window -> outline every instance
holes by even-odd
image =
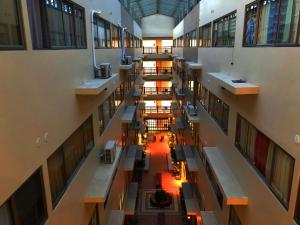
[[[119,27],[118,27],[114,25],[112,25],[112,46],[113,48],[117,48],[121,47],[120,42],[120,31]]]
[[[89,224],[90,225],[98,225],[100,224],[99,221],[98,206],[96,205],[90,221]]]
[[[33,47],[35,49],[48,49],[71,48],[71,49],[78,48],[86,48],[86,44],[85,21],[84,9],[76,4],[69,1],[63,0],[27,0],[30,25],[32,37]]]
[[[94,35],[95,47],[98,48],[111,48],[111,34],[110,23],[106,21],[98,16],[95,15],[94,18]]]
[[[190,35],[190,47],[197,47],[197,37],[196,30],[195,30],[191,32]]]
[[[100,136],[101,136],[111,119],[114,115],[116,111],[116,107],[120,105],[121,104],[121,100],[118,99],[121,97],[119,91],[121,91],[121,87],[116,89],[115,93],[117,94],[113,93],[98,107],[98,112],[99,128],[99,132]]]
[[[202,47],[211,47],[211,23],[208,24],[203,26],[199,28],[199,46]]]
[[[45,200],[44,190],[43,185],[43,181],[41,169],[39,169],[25,181],[22,185],[0,208],[0,219],[1,225],[41,225],[45,223],[47,218],[47,214]]]
[[[229,106],[220,99],[210,92],[209,95],[209,102],[208,111],[209,113],[215,120],[224,132],[227,133],[228,128],[229,112]]]
[[[246,6],[246,11],[245,20],[246,18],[245,24],[244,43],[245,46],[250,46],[254,44],[255,42],[256,34],[257,22],[256,18],[258,6],[258,3],[256,2]]]
[[[87,155],[91,150],[94,146],[93,128],[92,121],[92,116],[86,120],[54,153],[48,160],[48,168],[50,184],[51,191],[52,203],[54,208],[62,196],[65,190],[70,182],[73,175],[82,161]]]
[[[294,45],[299,44],[298,29],[299,16],[300,6],[300,0],[262,0],[260,1],[256,1],[246,6],[245,28],[244,37],[244,46],[269,45],[273,46],[279,45],[292,44]]]
[[[215,177],[211,168],[210,164],[206,161],[206,171],[209,179],[212,186],[212,188],[216,196],[218,202],[221,209],[223,208],[223,200],[224,198],[221,190]]]
[[[171,118],[165,119],[153,119],[145,118],[146,130],[151,131],[149,132],[158,131],[167,131],[169,130],[169,126],[171,123]]]
[[[245,119],[238,115],[237,122],[236,140],[235,143],[236,146],[239,150],[249,161],[257,170],[259,173],[265,180],[271,190],[281,203],[288,209],[293,174],[295,159],[292,157],[285,151],[257,129]]]
[[[236,22],[236,11],[232,13],[217,20],[213,22],[214,31],[213,35],[214,39],[214,46],[219,47],[233,47],[234,45],[235,40]]]
[[[2,0],[0,3],[1,14],[6,15],[10,15],[8,16],[1,16],[0,19],[0,49],[24,49],[25,45],[23,33],[22,20],[19,0]]]
[[[200,98],[200,102],[202,106],[203,106],[205,110],[208,110],[209,98],[209,93],[208,89],[206,89],[200,82],[198,90],[200,92],[199,94]]]
[[[242,225],[242,223],[240,221],[239,217],[238,217],[235,209],[232,205],[230,208],[229,224],[230,225]]]
[[[114,93],[109,97],[109,101],[110,107],[109,106],[110,110],[110,117],[111,119],[114,115],[116,111],[115,100],[115,95]]]
[[[115,103],[116,107],[118,107],[124,99],[124,94],[123,85],[121,84],[115,91]]]

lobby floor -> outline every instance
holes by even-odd
[[[151,153],[150,164],[150,168],[149,172],[144,173],[142,178],[142,182],[140,186],[139,202],[138,217],[138,224],[145,225],[158,225],[162,224],[169,225],[184,225],[181,210],[179,196],[179,189],[181,186],[181,182],[174,179],[174,177],[168,171],[168,167],[167,156],[170,152],[168,142],[167,132],[166,132],[156,134],[156,141],[148,143],[148,147],[147,150]],[[162,177],[162,188],[173,196],[173,203],[171,209],[153,209],[149,208],[145,209],[145,204],[150,205],[146,202],[145,193],[151,191],[153,192],[155,189],[156,177],[157,173],[161,173]],[[165,212],[164,221],[166,223],[163,223],[162,218],[157,215],[161,212]],[[163,141],[160,141],[162,135],[164,137]]]

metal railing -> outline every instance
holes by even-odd
[[[167,75],[172,75],[173,69],[172,67],[144,67],[143,70],[143,74],[146,75],[160,75],[158,74]]]
[[[170,114],[171,112],[171,107],[169,106],[146,106],[145,109],[145,113],[148,114]]]
[[[144,87],[144,90],[143,91],[145,95],[170,95],[172,92],[172,87]]]
[[[143,54],[172,54],[173,47],[171,46],[167,46],[163,47],[161,46],[157,46],[155,47],[143,47]]]

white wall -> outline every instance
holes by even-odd
[[[182,20],[173,30],[173,38],[175,39],[183,35],[184,33],[184,21]]]
[[[173,35],[173,29],[175,25],[175,20],[171,17],[166,16],[158,14],[157,14],[146,17],[145,16],[142,20],[142,25],[143,37],[172,37]]]
[[[138,23],[135,22],[137,21],[133,21],[134,31],[134,35],[139,38],[142,39],[142,30]]]

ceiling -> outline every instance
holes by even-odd
[[[176,18],[181,17],[193,8],[199,1],[200,0],[123,0],[123,4],[132,10],[137,18],[141,18],[156,14],[160,14]]]

